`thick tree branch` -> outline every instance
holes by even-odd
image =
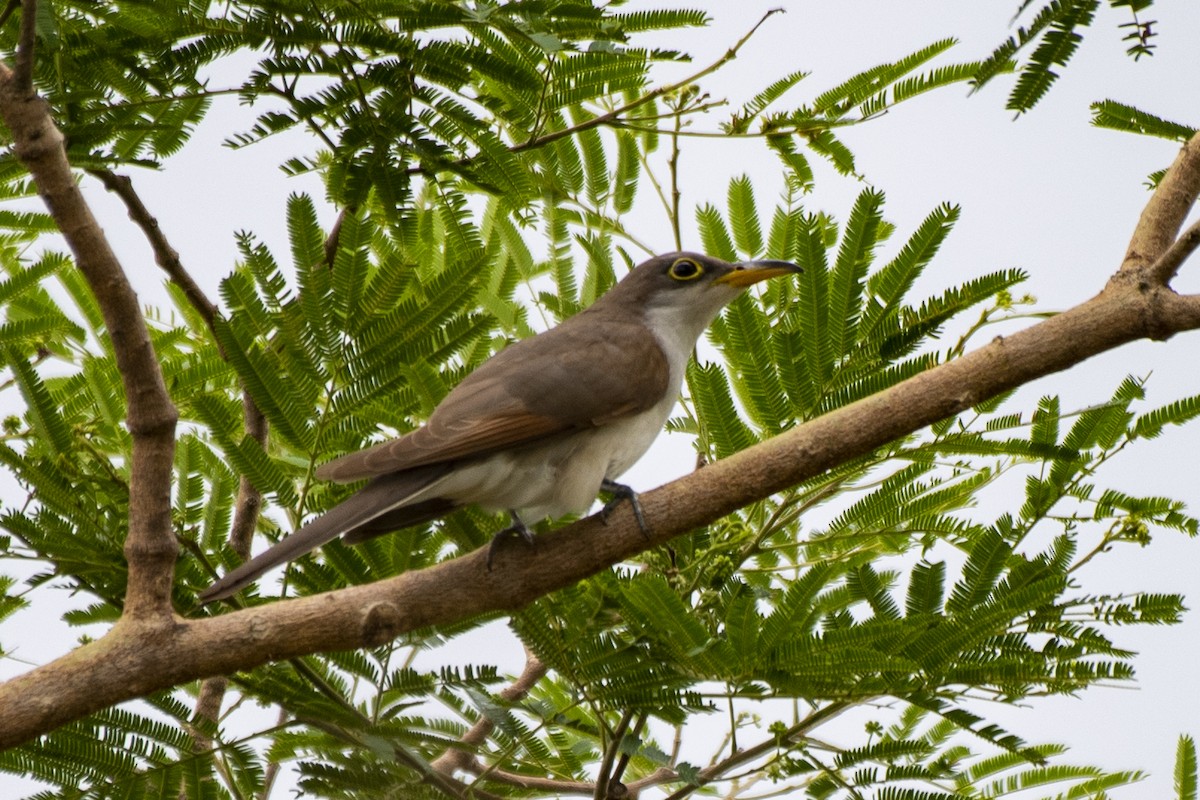
[[[124,385],[128,411],[127,425],[133,439],[131,466],[129,529],[124,551],[130,569],[122,624],[137,622],[163,623],[170,620],[174,561],[178,550],[171,523],[170,488],[177,411],[170,401],[135,292],[80,192],[66,156],[61,132],[53,124],[45,101],[23,89],[12,70],[0,64],[0,115],[11,133],[15,153],[30,172],[47,207],[66,240],[101,309]]]
[[[1012,388],[1180,322],[1177,318],[1152,319],[1152,314],[1172,311],[1173,304],[1156,301],[1166,288],[1111,287],[1095,298],[1030,328],[806,424],[640,497],[651,534],[649,543],[629,511],[619,511],[605,524],[593,516],[538,538],[533,551],[524,546],[501,547],[494,568],[488,571],[486,548],[438,565],[367,585],[254,607],[206,619],[179,620],[148,647],[143,639],[118,629],[64,657],[0,686],[0,747],[16,744],[101,708],[190,680],[256,667],[267,662],[311,653],[376,646],[415,629],[456,622],[487,613],[518,610],[534,600],[790,486]],[[1198,323],[1192,313],[1187,328]]]

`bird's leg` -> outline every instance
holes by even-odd
[[[491,571],[494,557],[501,539],[512,534],[518,534],[530,547],[535,543],[534,533],[520,517],[515,510],[509,510],[512,524],[494,534],[489,547],[486,565],[489,572]]]
[[[618,483],[607,478],[602,481],[601,491],[610,493],[613,497],[601,508],[600,517],[603,523],[607,525],[609,516],[622,500],[628,500],[640,530],[646,539],[650,539],[649,530],[643,512],[638,493],[628,485]]]

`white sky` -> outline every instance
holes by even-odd
[[[843,133],[869,183],[887,193],[886,213],[902,240],[941,201],[962,205],[962,219],[918,288],[931,292],[976,275],[1017,266],[1032,274],[1026,286],[1044,310],[1067,308],[1096,293],[1119,263],[1146,195],[1144,176],[1171,162],[1174,144],[1092,128],[1088,104],[1109,97],[1183,123],[1198,124],[1195,76],[1200,75],[1200,4],[1163,1],[1148,16],[1159,20],[1156,56],[1136,64],[1124,56],[1116,24],[1125,18],[1103,11],[1069,69],[1034,113],[1016,121],[1002,106],[1011,81],[1002,79],[976,97],[957,87],[920,98],[872,123]],[[1015,0],[985,2],[846,0],[836,3],[738,1],[706,3],[715,20],[706,30],[654,36],[654,44],[693,52],[694,65],[662,67],[658,79],[672,81],[715,59],[770,7],[786,7],[759,32],[735,62],[703,84],[714,97],[728,97],[733,108],[776,78],[797,68],[813,72],[793,93],[797,103],[859,71],[949,35],[962,41],[943,61],[983,58],[1006,35]],[[1149,780],[1117,797],[1170,797],[1175,740],[1183,731],[1200,735],[1200,694],[1194,690],[1200,654],[1200,624],[1192,613],[1180,627],[1113,630],[1116,643],[1140,650],[1138,688],[1096,688],[1077,698],[1039,701],[1019,709],[987,708],[991,718],[1032,742],[1063,742],[1074,748],[1066,762],[1151,771]],[[232,153],[218,146],[232,125],[246,127],[247,114],[230,99],[216,108],[193,142],[159,174],[134,174],[135,184],[192,273],[215,299],[217,283],[235,263],[234,231],[254,230],[280,254],[285,253],[284,199],[294,191],[323,195],[315,179],[285,179],[276,167],[296,138]],[[1024,389],[1012,407],[1030,411],[1041,394],[1060,393],[1065,410],[1105,401],[1124,375],[1151,376],[1150,402],[1157,405],[1200,390],[1200,372],[1194,364],[1199,332],[1168,342],[1131,345]],[[696,205],[711,201],[723,207],[728,178],[746,172],[755,180],[760,208],[770,208],[781,186],[777,161],[758,141],[726,142],[694,139],[685,141],[681,164],[686,223]],[[1197,594],[1200,544],[1164,530],[1146,551],[1129,546],[1081,576],[1088,593],[1147,591]],[[1186,501],[1192,514],[1200,513],[1200,488],[1196,480],[1200,433],[1195,425],[1134,448],[1100,477],[1132,493],[1165,495]],[[84,184],[145,302],[162,305],[161,277],[143,240],[113,199],[89,178]],[[691,469],[693,455],[685,438],[668,436],[626,478],[636,489],[649,489]],[[807,205],[844,218],[862,184],[818,167],[817,186]],[[70,646],[78,633],[27,640],[6,629],[5,644],[21,643],[18,656],[38,663]],[[669,228],[654,202],[642,202],[634,228],[641,238],[664,251],[672,249]],[[1200,260],[1192,259],[1175,285],[1180,290],[1200,291]],[[1019,484],[1009,498],[995,498],[997,509],[1021,503]],[[0,661],[0,677],[25,669],[14,661]],[[700,248],[692,226],[684,247]],[[511,638],[500,646],[520,653]]]

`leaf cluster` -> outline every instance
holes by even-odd
[[[1084,38],[1082,30],[1090,27],[1102,5],[1101,0],[1051,0],[1039,4],[1031,0],[1021,0],[1013,22],[1029,16],[1029,23],[1018,26],[1015,34],[997,46],[989,58],[982,62],[972,81],[973,88],[979,89],[998,76],[1015,68],[1019,77],[1007,98],[1006,108],[1019,114],[1030,111],[1046,94],[1075,54]],[[1128,43],[1126,53],[1134,59],[1153,55],[1156,21],[1138,16],[1153,6],[1153,0],[1108,0],[1104,4],[1117,16],[1125,20],[1116,26],[1124,32],[1123,41]],[[1021,58],[1023,52],[1029,52],[1025,59]]]

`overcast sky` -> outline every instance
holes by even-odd
[[[1150,16],[1159,20],[1156,56],[1135,63],[1123,55],[1117,14],[1102,13],[1072,65],[1037,109],[1015,122],[1003,103],[1011,82],[1003,79],[973,98],[957,86],[919,99],[869,124],[843,133],[868,184],[887,193],[886,213],[902,240],[940,202],[961,204],[962,219],[920,286],[929,293],[982,273],[1018,266],[1032,274],[1027,286],[1042,310],[1065,309],[1096,293],[1117,266],[1144,201],[1146,175],[1169,164],[1177,148],[1170,143],[1092,128],[1088,104],[1109,97],[1191,125],[1200,124],[1195,77],[1200,74],[1200,3],[1163,1]],[[738,105],[775,78],[799,68],[813,73],[792,95],[797,103],[861,70],[951,35],[962,41],[942,62],[984,58],[1006,35],[1015,0],[920,2],[845,0],[835,3],[743,1],[712,3],[714,21],[706,30],[655,36],[654,45],[679,47],[696,55],[693,66],[664,65],[658,80],[671,81],[718,57],[771,6],[788,9],[768,22],[734,62],[704,84],[709,93]],[[1194,690],[1200,654],[1200,624],[1191,613],[1181,627],[1113,631],[1117,643],[1140,650],[1138,688],[1096,688],[1077,698],[1039,701],[1021,709],[988,709],[997,721],[1032,742],[1062,742],[1073,746],[1070,762],[1152,771],[1149,781],[1118,797],[1169,797],[1175,741],[1180,733],[1200,734],[1200,694]],[[322,192],[315,179],[285,179],[276,166],[297,139],[235,152],[219,147],[232,126],[247,127],[247,114],[230,100],[218,105],[193,142],[159,174],[134,173],[136,185],[188,267],[211,294],[235,261],[234,231],[254,230],[280,254],[285,253],[284,200],[293,191]],[[1026,388],[1012,405],[1030,411],[1041,394],[1060,393],[1066,410],[1105,401],[1124,375],[1150,376],[1150,401],[1157,404],[1200,391],[1199,332],[1165,343],[1131,345]],[[1200,544],[1164,530],[1146,551],[1128,545],[1118,558],[1103,559],[1081,578],[1088,592],[1111,593],[1145,590],[1199,594]],[[681,161],[685,210],[710,201],[722,206],[729,177],[745,172],[755,180],[760,208],[771,208],[782,185],[777,162],[758,141],[728,142],[687,139]],[[1132,493],[1165,495],[1186,501],[1192,514],[1200,513],[1197,467],[1200,437],[1195,426],[1140,445],[1113,464],[1103,479]],[[145,243],[113,200],[90,178],[86,189],[145,301],[162,304],[161,280]],[[636,489],[649,489],[692,468],[688,440],[664,436],[656,450],[626,477]],[[809,207],[844,218],[863,183],[820,167]],[[654,202],[642,202],[634,228],[641,239],[663,251],[672,249],[670,230]],[[62,640],[23,641],[19,656],[37,662],[60,653],[77,635],[68,631]],[[1175,285],[1180,290],[1200,291],[1200,260],[1192,259]],[[997,510],[1021,503],[1019,484],[1009,497],[990,498]],[[684,247],[700,248],[689,211]],[[22,671],[24,665],[0,661],[0,678]],[[516,658],[520,650],[510,636],[505,644]]]

